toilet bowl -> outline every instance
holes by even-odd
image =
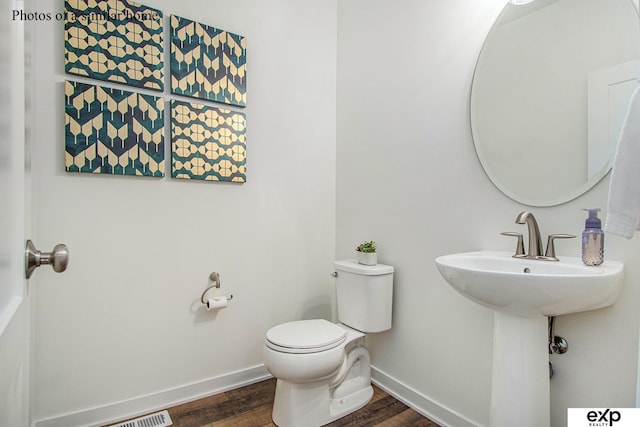
[[[373,391],[370,381],[370,364],[369,355],[363,344],[364,334],[340,324],[334,324],[322,319],[315,319],[291,322],[279,325],[268,331],[263,353],[266,368],[277,380],[272,419],[277,426],[315,427],[326,424],[360,408],[370,401]],[[303,338],[306,342],[304,346],[296,347],[295,330],[308,331]]]
[[[393,267],[385,265],[368,266],[360,265],[354,260],[335,261],[338,316],[343,323],[335,324],[323,319],[302,320],[284,323],[273,327],[267,331],[263,353],[265,367],[277,380],[272,418],[275,424],[281,427],[316,427],[329,423],[361,408],[371,400],[373,393],[370,378],[370,356],[364,345],[365,333],[380,332],[391,328],[391,312]]]

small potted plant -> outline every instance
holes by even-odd
[[[357,246],[356,250],[357,256],[357,261],[359,264],[368,265],[372,266],[377,264],[376,242],[372,241],[365,241]]]

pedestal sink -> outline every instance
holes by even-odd
[[[482,251],[447,255],[436,258],[435,262],[441,274],[452,287],[470,300],[495,310],[494,327],[493,362],[490,420],[490,427],[548,427],[550,423],[547,317],[597,309],[613,305],[619,296],[623,282],[623,263],[615,261],[606,261],[598,267],[585,266],[578,257],[560,257],[558,262],[516,258],[506,252]]]

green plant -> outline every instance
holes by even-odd
[[[357,246],[356,251],[357,251],[365,253],[375,253],[377,248],[375,242],[373,241],[365,241]]]

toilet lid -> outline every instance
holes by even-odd
[[[310,353],[324,351],[335,347],[343,343],[346,338],[346,331],[342,328],[334,324],[323,319],[313,319],[290,322],[278,325],[268,330],[266,336],[266,342],[267,346],[277,351],[293,353]]]

